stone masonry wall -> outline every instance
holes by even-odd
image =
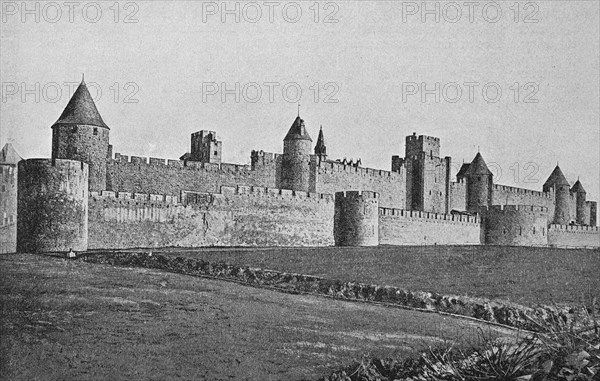
[[[481,224],[479,219],[471,216],[442,214],[394,209],[380,208],[379,213],[379,234],[380,244],[391,245],[461,245],[470,244],[479,245],[481,241]]]
[[[222,187],[219,194],[201,193],[186,194],[182,192],[184,203],[179,202],[180,198],[171,196],[107,192],[91,193],[89,203],[89,249],[181,246],[186,247],[213,246],[322,246],[333,245],[333,224],[334,202],[332,196],[312,193],[295,192],[277,189],[239,186],[238,188]]]
[[[385,207],[405,208],[406,202],[406,173],[403,169],[401,172],[393,172],[368,168],[356,167],[336,162],[328,161],[322,163],[314,168],[316,185],[315,191],[320,193],[333,194],[341,191],[354,190],[369,191],[378,193],[380,206]]]
[[[466,211],[466,180],[463,180],[459,182],[450,182],[450,196],[449,198],[450,202],[449,210]]]
[[[276,188],[276,177],[272,175],[275,171],[272,167],[277,163],[273,162],[253,168],[249,165],[240,165],[223,163],[217,164],[175,160],[168,160],[156,158],[148,158],[132,156],[131,158],[117,153],[114,160],[110,160],[107,166],[107,189],[111,191],[124,192],[168,194],[177,194],[181,190],[218,193],[221,186],[232,186],[243,185]]]
[[[554,215],[554,203],[555,197],[554,192],[542,192],[521,188],[494,184],[493,188],[492,205],[528,205],[548,208],[548,224],[550,223]]]
[[[551,224],[548,233],[548,245],[559,247],[580,248],[596,248],[600,247],[600,227],[580,226],[573,226],[557,225]]]

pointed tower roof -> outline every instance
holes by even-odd
[[[469,165],[468,169],[463,173],[466,175],[492,175],[492,172],[488,168],[481,154],[478,152],[474,159]]]
[[[309,135],[305,127],[304,121],[298,116],[293,123],[283,141],[294,140],[308,140],[312,142],[312,140]]]
[[[586,192],[578,178],[578,180],[575,183],[571,189],[571,192],[574,193],[586,193]]]
[[[322,129],[322,125],[320,128],[318,137],[317,142],[315,146],[315,154],[317,155],[324,154],[326,150],[326,147]]]
[[[0,151],[0,164],[17,164],[22,158],[16,151],[12,145],[13,144],[7,143]]]
[[[570,185],[569,183],[562,172],[559,166],[557,165],[549,177],[546,181],[543,186],[545,188],[549,187],[553,185]]]
[[[62,113],[60,117],[55,124],[74,124],[91,125],[109,129],[102,119],[83,79]]]
[[[470,163],[463,163],[456,176],[459,180],[463,177],[464,177],[468,169],[469,169]]]

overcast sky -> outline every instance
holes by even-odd
[[[299,108],[314,141],[322,124],[331,158],[361,158],[364,166],[390,170],[391,155],[404,155],[404,138],[413,132],[441,138],[441,156],[451,156],[457,165],[472,159],[479,149],[500,183],[539,190],[558,161],[571,184],[580,176],[590,199],[598,200],[600,184],[599,2],[593,1],[482,2],[475,5],[429,1],[425,11],[421,2],[345,1],[325,2],[239,2],[161,1],[103,2],[79,2],[70,9],[62,2],[27,2],[27,11],[20,2],[2,2],[0,69],[2,88],[0,144],[11,142],[23,157],[49,157],[51,152],[51,125],[58,119],[73,90],[67,83],[79,82],[83,73],[110,133],[115,152],[131,155],[176,158],[189,150],[190,133],[201,129],[216,130],[223,142],[223,158],[225,162],[249,163],[252,148],[281,153],[282,141]],[[302,90],[300,101],[295,91]]]

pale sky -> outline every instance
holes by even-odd
[[[224,162],[249,163],[251,149],[282,152],[282,141],[297,112],[296,87],[302,89],[300,112],[314,141],[322,124],[330,158],[361,158],[364,166],[389,170],[392,155],[404,155],[404,137],[414,132],[441,138],[441,155],[452,157],[457,166],[472,159],[479,149],[500,183],[539,190],[558,161],[571,185],[579,175],[590,199],[599,200],[600,124],[599,1],[580,1],[496,2],[482,1],[471,10],[461,3],[427,1],[429,11],[439,7],[439,22],[422,10],[422,2],[346,1],[315,2],[309,1],[264,3],[258,2],[145,1],[119,2],[118,13],[112,2],[78,2],[72,12],[61,2],[27,2],[29,13],[23,11],[21,2],[2,1],[0,68],[2,95],[0,106],[0,145],[10,141],[24,158],[51,156],[51,125],[58,119],[72,92],[65,83],[80,81],[82,72],[104,120],[110,127],[114,151],[129,155],[177,158],[189,149],[190,133],[203,129],[216,130],[223,142]],[[421,83],[434,92],[439,82],[439,103],[431,93],[421,100]],[[231,91],[239,84],[239,103],[233,93],[221,99],[222,84]],[[503,93],[495,103],[488,103],[481,92],[485,86],[488,101],[494,101],[498,87]],[[457,85],[463,92],[459,99],[456,94]]]

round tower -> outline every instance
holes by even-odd
[[[312,144],[312,140],[306,130],[304,122],[298,115],[284,139],[284,144],[282,162],[282,171],[280,188],[300,191],[309,192],[310,184],[310,153]]]
[[[106,190],[106,163],[109,152],[109,128],[102,119],[83,79],[59,119],[52,127],[52,159],[65,159],[81,161],[89,165],[89,183],[90,191],[97,191]]]
[[[367,191],[348,191],[335,193],[334,232],[335,246],[377,246],[379,243],[379,197],[378,193]]]
[[[587,221],[586,214],[586,192],[581,183],[578,179],[570,191],[571,193],[575,194],[576,200],[576,220],[577,224],[582,225],[588,225],[590,221]]]
[[[88,164],[79,161],[56,159],[31,159],[19,161],[18,192],[17,211],[19,217],[17,221],[17,250],[21,252],[36,253],[74,250],[79,251],[87,251],[88,237]]]
[[[570,200],[570,185],[558,165],[557,165],[552,173],[544,184],[543,189],[544,192],[550,192],[553,190],[555,194],[554,211],[554,215],[551,224],[568,225],[571,219],[569,202]]]
[[[548,244],[547,219],[548,221],[548,208],[544,207],[525,205],[495,205],[490,207],[482,207],[479,211],[483,222],[485,238],[484,243],[492,245],[523,246],[544,246]]]
[[[467,181],[467,211],[473,213],[477,212],[480,207],[486,207],[491,206],[492,201],[493,183],[493,174],[488,168],[481,154],[478,153],[463,174]]]

